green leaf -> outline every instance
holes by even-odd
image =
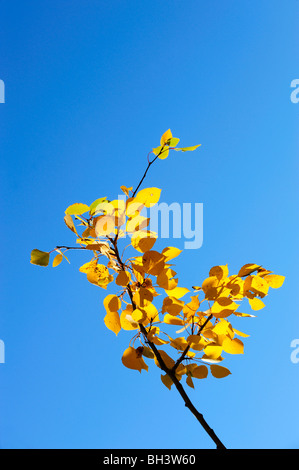
[[[30,262],[33,264],[41,266],[48,266],[49,262],[49,252],[44,252],[37,249],[33,249],[31,253],[31,257]]]
[[[168,146],[169,144],[169,147],[174,147],[178,144],[180,140],[179,138],[174,138],[174,137],[170,139],[169,140],[167,143]]]

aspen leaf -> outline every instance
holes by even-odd
[[[169,147],[173,148],[176,147],[177,143],[178,144],[180,140],[181,139],[172,137],[168,142]]]
[[[49,254],[48,252],[44,252],[40,250],[36,249],[33,249],[31,253],[31,257],[30,262],[33,264],[41,266],[48,266],[49,262]]]
[[[172,269],[165,269],[157,275],[157,284],[162,288],[166,290],[170,290],[174,289],[177,285],[178,281],[178,279],[173,279],[176,274]]]
[[[221,354],[223,349],[222,346],[220,346],[216,344],[209,344],[204,348],[204,352],[206,356],[210,359],[217,359],[219,358]]]
[[[175,287],[174,289],[170,290],[165,290],[166,294],[169,296],[174,297],[177,299],[179,299],[189,292],[190,292],[189,289],[182,287]]]
[[[64,221],[68,228],[72,231],[77,235],[78,235],[77,231],[76,229],[72,218],[71,215],[67,214],[64,217]]]
[[[130,273],[126,271],[120,271],[115,280],[115,282],[117,285],[125,287],[126,286],[130,283],[131,277]]]
[[[130,369],[137,370],[141,373],[142,368],[143,369],[147,371],[148,371],[148,367],[147,365],[144,361],[142,357],[136,349],[130,346],[124,351],[122,358],[122,361],[123,365]]]
[[[160,189],[153,187],[151,188],[146,188],[141,190],[137,193],[135,197],[135,201],[138,203],[142,203],[145,207],[149,208],[153,206],[159,201],[161,192],[161,189]]]
[[[131,314],[132,314],[133,309],[131,305],[127,305],[126,309],[121,312],[120,319],[121,328],[125,330],[129,331],[133,330],[138,329],[138,323],[134,322]]]
[[[165,256],[165,260],[168,261],[178,256],[182,251],[175,247],[167,247],[162,250],[162,254]]]
[[[184,321],[181,319],[169,314],[166,314],[164,317],[164,318],[163,322],[167,324],[176,325],[184,325]]]
[[[117,335],[121,329],[121,324],[119,315],[117,311],[108,311],[108,312],[104,318],[104,320],[106,327],[112,331]]]
[[[172,134],[170,129],[168,129],[162,136],[160,140],[161,147],[162,146],[169,143],[167,142],[172,138]]]
[[[150,251],[155,243],[157,238],[157,234],[151,231],[144,231],[140,230],[140,231],[134,233],[131,238],[131,243],[134,248],[138,251],[144,253],[147,251]]]
[[[153,359],[154,359],[155,356],[153,352],[149,347],[145,346],[144,345],[142,355],[148,358]]]
[[[191,374],[189,373],[187,376],[186,380],[186,384],[192,388],[194,388],[194,384],[193,383]]]
[[[250,299],[248,299],[250,305],[253,311],[254,310],[259,310],[265,307],[265,306],[264,302],[260,299],[255,297],[256,298]]]
[[[214,267],[210,269],[209,275],[210,277],[214,276],[217,277],[218,280],[222,280],[222,279],[227,277],[228,275],[228,269],[227,265],[222,265],[224,266],[214,266]]]
[[[98,207],[102,205],[103,203],[108,202],[107,199],[107,197],[102,197],[104,198],[99,198],[97,199],[90,205],[89,210],[91,216],[95,215],[98,211],[99,213]]]
[[[231,372],[226,368],[225,367],[214,364],[210,365],[211,374],[216,378],[223,378],[231,374]]]
[[[129,192],[133,190],[133,187],[127,187],[123,185],[119,188],[124,192],[125,195],[129,197]]]
[[[158,158],[161,159],[165,159],[167,158],[169,154],[169,150],[168,146],[165,146],[162,150],[158,155]]]
[[[121,305],[121,303],[119,299],[116,295],[110,294],[106,296],[103,302],[105,308],[107,312],[116,312],[120,309]]]
[[[230,299],[226,297],[219,297],[214,303],[211,308],[211,313],[217,318],[224,318],[230,315],[238,308],[238,304],[237,304]]]
[[[164,269],[165,264],[165,260],[164,256],[160,253],[156,251],[152,250],[150,250],[145,252],[142,258],[143,264],[143,269],[149,274],[156,276]]]
[[[228,353],[231,354],[243,354],[244,350],[244,346],[242,341],[241,340],[237,338],[231,339],[227,337],[228,338],[225,338],[222,344],[223,350]]]
[[[84,213],[89,211],[90,207],[85,204],[80,203],[76,203],[71,205],[65,210],[65,214],[70,215],[80,215]]]
[[[200,146],[202,145],[200,143],[199,145],[191,146],[192,147],[177,148],[174,150],[179,151],[185,152],[188,151],[193,151],[199,147]]]
[[[171,390],[171,385],[172,387],[173,382],[170,377],[166,374],[164,375],[162,374],[161,376],[161,380],[164,385],[170,390]]]
[[[52,266],[55,267],[59,265],[62,261],[63,257],[63,255],[59,253],[59,254],[56,255],[53,260]]]
[[[265,275],[264,279],[270,287],[274,288],[278,288],[282,286],[284,282],[285,278],[284,276],[272,274],[270,274],[266,276]]]
[[[196,366],[192,371],[192,375],[194,378],[203,379],[207,377],[208,373],[208,368],[204,365],[198,365],[200,366]]]
[[[239,270],[238,275],[239,277],[243,277],[248,275],[260,268],[260,266],[256,264],[248,263],[250,264],[246,264]]]
[[[167,368],[171,369],[175,364],[175,361],[163,350],[158,350],[163,361]],[[160,369],[160,365],[156,356],[155,357],[154,359],[156,364]]]

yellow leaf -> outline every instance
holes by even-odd
[[[163,301],[162,309],[162,313],[164,313],[166,312],[170,314],[175,316],[179,314],[183,308],[184,304],[184,302],[179,300],[174,297],[165,297]]]
[[[150,219],[142,216],[138,214],[137,216],[131,218],[127,221],[126,228],[126,232],[130,233],[135,232],[137,232],[145,228],[149,223]]]
[[[120,286],[126,286],[130,283],[131,277],[130,273],[126,271],[120,271],[115,280],[115,283]]]
[[[253,310],[259,310],[265,307],[265,306],[264,302],[260,299],[255,297],[256,298],[251,299],[248,299],[250,305]]]
[[[208,358],[213,359],[217,359],[219,358],[221,354],[223,349],[222,346],[220,346],[216,344],[209,344],[205,347],[204,352],[205,354]]]
[[[134,248],[138,251],[144,253],[147,251],[151,250],[157,238],[157,234],[151,231],[138,231],[133,234],[131,238],[131,243]]]
[[[230,315],[238,308],[238,304],[237,304],[230,299],[226,297],[219,297],[214,303],[211,308],[211,313],[217,318],[224,318]]]
[[[172,269],[164,269],[157,277],[157,284],[162,288],[166,290],[170,290],[174,289],[177,285],[178,281],[178,279],[173,279],[176,274]]]
[[[173,383],[173,382],[170,377],[166,374],[165,375],[161,375],[161,380],[164,385],[170,390]]]
[[[170,369],[174,366],[175,362],[164,350],[158,350],[158,351],[160,354],[162,360],[166,366],[166,367]],[[160,365],[156,356],[155,357],[154,359],[156,364],[160,369]]]
[[[237,338],[231,339],[227,337],[226,337],[223,342],[222,345],[224,351],[230,354],[243,354],[244,350],[244,346],[242,341]]]
[[[186,380],[186,384],[192,388],[194,388],[194,384],[193,383],[191,374],[188,374]]]
[[[161,189],[160,189],[154,187],[150,188],[146,188],[138,192],[135,197],[135,201],[140,203],[144,205],[145,207],[149,208],[153,206],[159,201],[161,192]]]
[[[142,369],[148,371],[148,366],[147,366],[139,352],[135,349],[133,347],[129,346],[124,352],[122,358],[122,363],[128,368],[135,370],[139,370],[140,374]]]
[[[162,250],[162,254],[165,256],[165,260],[168,261],[178,256],[182,251],[175,247],[167,247]]]
[[[228,275],[228,269],[227,265],[224,265],[220,266],[215,266],[210,270],[209,275],[210,277],[213,276],[217,277],[218,280],[222,280],[222,279],[227,277]]]
[[[123,185],[119,188],[128,196],[129,196],[129,191],[132,191],[133,187],[127,187]]]
[[[200,144],[198,145],[193,146],[189,147],[181,148],[177,148],[174,150],[179,151],[185,152],[188,151],[193,151],[199,147],[200,146],[202,145]]]
[[[49,252],[44,252],[40,250],[36,249],[33,249],[31,253],[31,257],[30,262],[33,264],[41,266],[48,266],[49,262]]]
[[[118,312],[114,311],[109,311],[104,318],[105,326],[106,324],[107,328],[111,330],[117,335],[121,329],[121,325],[120,318]]]
[[[64,220],[64,221],[68,228],[72,231],[77,235],[78,235],[77,231],[76,229],[72,218],[71,215],[67,215],[69,214],[65,215]]]
[[[80,203],[76,203],[71,205],[65,210],[65,214],[70,215],[80,215],[84,213],[89,211],[90,207],[85,204]]]
[[[176,325],[183,325],[185,324],[183,320],[172,315],[168,314],[167,313],[164,317],[163,322],[167,324]]]
[[[285,278],[286,277],[279,275],[271,274],[266,276],[265,275],[264,279],[268,284],[270,287],[275,288],[279,288],[283,285]]]
[[[168,143],[168,141],[172,138],[172,134],[170,129],[168,129],[162,136],[160,140],[160,142],[161,146],[162,146]]]
[[[146,273],[156,276],[164,269],[165,264],[165,260],[164,256],[160,253],[156,251],[152,250],[150,250],[145,252],[142,258],[143,264],[143,269],[144,269]]]
[[[134,322],[132,317],[132,313],[133,309],[131,305],[127,305],[125,310],[123,310],[120,316],[120,320],[121,328],[128,331],[138,329],[138,323]]]
[[[207,377],[208,373],[208,368],[204,365],[198,365],[200,366],[196,366],[192,371],[192,375],[194,378],[203,379]]]
[[[121,302],[117,296],[112,294],[110,294],[106,296],[103,302],[105,308],[107,312],[116,312],[120,309],[121,305]]]
[[[52,266],[55,267],[57,266],[62,262],[63,256],[62,254],[58,254],[54,257]]]
[[[223,378],[231,374],[231,372],[226,368],[225,367],[214,364],[212,365],[210,365],[211,372],[214,377],[217,378]]]
[[[168,146],[165,146],[161,152],[159,153],[158,158],[161,159],[165,159],[167,158],[169,154],[169,150]]]
[[[256,264],[248,263],[250,264],[245,264],[240,270],[238,274],[239,277],[243,277],[248,275],[260,268],[260,266]]]
[[[176,145],[179,143],[180,139],[178,138],[173,138],[175,137],[171,138],[168,142],[169,147],[173,148],[177,146]]]
[[[189,292],[190,292],[189,289],[182,287],[177,287],[171,290],[165,290],[166,294],[169,296],[174,297],[177,299],[179,299]]]

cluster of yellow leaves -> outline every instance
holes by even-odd
[[[213,377],[222,378],[229,375],[231,371],[219,364],[223,361],[223,353],[242,354],[245,346],[240,338],[249,336],[233,328],[227,317],[250,317],[255,315],[239,312],[240,303],[246,299],[254,312],[264,307],[263,299],[268,295],[269,288],[279,288],[285,279],[255,264],[245,264],[237,274],[229,275],[227,264],[210,268],[209,275],[200,286],[193,286],[193,292],[180,285],[172,260],[182,252],[178,248],[169,246],[160,251],[153,249],[157,239],[157,234],[147,229],[150,219],[142,215],[142,209],[154,206],[160,199],[161,189],[152,187],[133,192],[133,187],[120,186],[126,198],[109,201],[105,196],[96,200],[90,206],[80,203],[73,204],[66,209],[64,219],[66,225],[77,237],[78,248],[88,250],[93,254],[92,259],[79,268],[80,272],[85,273],[89,282],[105,289],[114,279],[118,292],[106,296],[104,300],[105,315],[104,320],[106,327],[117,335],[122,330],[135,332],[128,348],[123,352],[122,361],[126,367],[136,370],[149,370],[144,358],[151,359],[160,367],[158,355],[168,369],[172,370],[179,381],[185,376],[187,385],[194,387],[193,379],[206,379],[209,368]],[[193,151],[199,146],[176,148],[179,141],[168,129],[161,138],[160,146],[152,150],[156,158],[165,159],[170,150]],[[119,255],[118,243],[125,233],[130,234],[130,246],[135,250],[134,255],[126,259]],[[47,267],[50,253],[34,249],[31,254],[31,263]],[[56,247],[53,267],[60,265],[68,248]],[[162,374],[161,379],[165,386],[171,388],[172,380],[168,374]],[[161,298],[159,311],[154,304]],[[106,264],[100,264],[99,257],[104,257]],[[134,347],[137,339],[139,346]],[[80,225],[83,231],[79,235]]]

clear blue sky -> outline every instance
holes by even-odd
[[[65,207],[74,202],[90,203],[100,196],[116,197],[122,184],[135,186],[146,167],[146,155],[169,127],[184,145],[203,144],[199,151],[185,154],[178,153],[152,167],[146,185],[163,188],[161,201],[204,203],[204,245],[198,250],[184,250],[177,262],[181,286],[200,284],[212,266],[227,263],[232,273],[248,262],[257,263],[287,277],[283,288],[271,292],[257,318],[236,320],[235,327],[248,333],[243,356],[226,355],[224,364],[233,374],[221,381],[212,377],[198,382],[195,390],[188,389],[191,398],[226,445],[231,448],[299,448],[298,413],[299,364],[291,363],[291,340],[299,338],[298,283],[298,105],[290,101],[290,82],[298,77],[298,1],[208,1],[197,0],[63,1],[1,2],[0,35],[0,77],[5,83],[5,104],[0,104],[1,195],[1,298],[0,337],[5,343],[5,364],[0,364],[0,447],[11,448],[215,448],[175,391],[168,391],[160,381],[160,372],[152,366],[141,374],[124,368],[119,360],[131,337],[126,331],[116,336],[104,327],[103,299],[107,292],[89,284],[77,268],[90,258],[75,252],[70,255],[71,265],[64,263],[56,268],[39,268],[29,263],[31,249],[51,250],[58,244],[71,244],[75,240],[63,221]]]

